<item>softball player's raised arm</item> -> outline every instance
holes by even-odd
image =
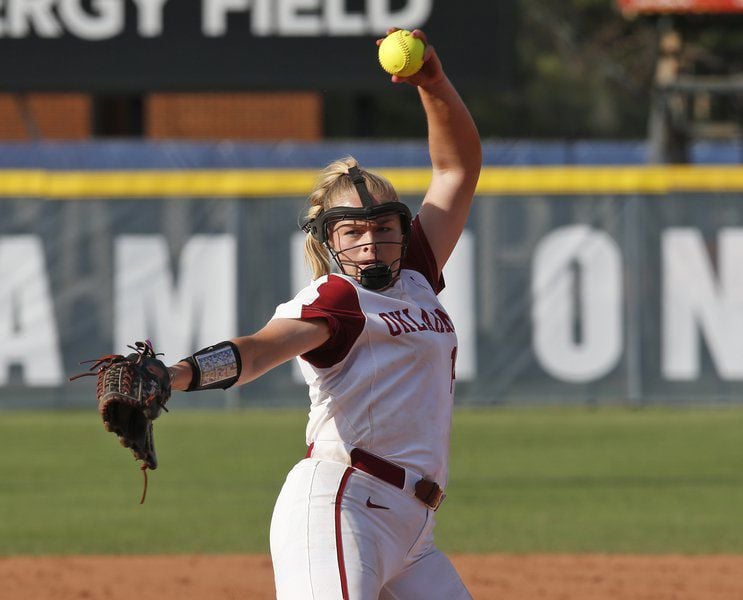
[[[428,45],[424,57],[424,65],[416,75],[403,80],[416,86],[427,118],[429,150],[432,163],[432,180],[419,214],[422,225],[440,269],[444,266],[452,252],[465,226],[481,169],[482,153],[478,131],[469,111],[456,90],[445,74],[433,46]],[[424,33],[416,29],[412,35],[426,40]]]
[[[481,146],[477,130],[469,112],[457,92],[448,79],[444,79],[429,87],[419,87],[419,91],[427,117],[429,136],[429,151],[432,163],[432,179],[419,213],[420,220],[440,270],[446,264],[464,228],[470,210],[481,168]]]

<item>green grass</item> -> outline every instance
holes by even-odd
[[[740,509],[743,504],[743,410],[696,410],[544,409],[527,411],[465,412],[457,414],[453,439],[450,489],[452,493],[438,532],[440,545],[453,551],[554,552],[701,553],[743,553],[743,524]]]
[[[436,517],[438,546],[453,552],[615,552],[648,553],[743,553],[743,409],[710,410],[538,409],[477,410],[455,412],[449,497]],[[146,504],[138,504],[143,479],[131,455],[103,430],[95,412],[0,412],[0,554],[267,552],[270,512],[287,470],[303,453],[305,411],[198,412],[173,410],[155,424],[160,468],[151,474]]]

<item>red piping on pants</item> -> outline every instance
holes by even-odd
[[[354,470],[352,467],[348,467],[344,473],[340,482],[335,501],[335,533],[337,554],[338,566],[341,584],[342,596],[343,600],[349,600],[348,585],[343,552],[343,548],[341,530],[341,500],[349,477]]]

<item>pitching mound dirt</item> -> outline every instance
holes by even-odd
[[[451,558],[477,600],[738,600],[743,599],[743,556],[657,556],[549,555],[459,555]],[[186,600],[266,600],[274,598],[271,565],[268,556],[197,556],[46,557],[0,557],[0,597],[15,600]]]

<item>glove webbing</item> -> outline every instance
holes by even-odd
[[[97,376],[103,371],[109,368],[115,363],[123,359],[122,355],[110,354],[93,360],[82,361],[80,364],[94,363],[88,371],[69,377],[69,381],[73,381],[86,376]],[[149,355],[154,357],[159,356],[153,350],[151,342],[148,340],[145,342],[136,342],[136,346],[127,346],[135,351],[140,355],[139,360]],[[148,478],[147,473],[148,467],[145,462],[140,468],[143,474],[144,480],[142,495],[140,501],[140,505],[144,503],[146,496],[148,484]],[[164,403],[160,407],[167,412],[169,412]],[[97,390],[99,397],[102,390]]]

